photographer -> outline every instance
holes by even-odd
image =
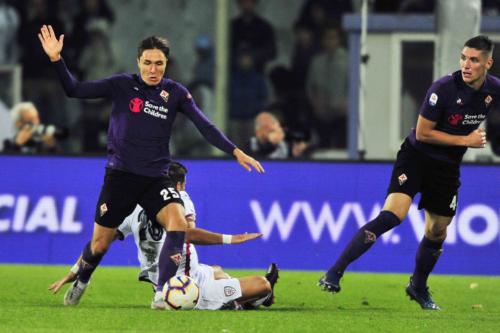
[[[274,115],[268,112],[260,112],[255,119],[255,134],[249,141],[249,150],[255,157],[273,159],[300,158],[304,156],[308,147],[308,144],[304,138],[299,138],[293,133],[286,134],[279,121]]]
[[[41,124],[38,111],[32,102],[23,102],[15,105],[11,112],[14,123],[16,133],[12,141],[6,141],[5,148],[5,152],[16,152],[29,154],[40,153],[53,153],[57,151],[57,140],[65,138],[67,135],[64,130],[60,130],[53,125],[49,125]]]

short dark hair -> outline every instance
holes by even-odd
[[[180,163],[176,162],[171,162],[171,163],[168,170],[168,175],[171,180],[176,184],[179,182],[183,184],[186,180],[186,175],[188,172],[186,167]]]
[[[492,41],[490,40],[488,36],[484,35],[479,35],[470,39],[465,42],[464,47],[466,47],[473,48],[478,50],[488,52],[486,53],[491,54],[493,51],[494,46]]]
[[[153,49],[157,49],[163,52],[166,58],[168,58],[170,49],[170,42],[166,38],[155,36],[151,36],[146,38],[141,41],[138,47],[138,54],[137,58],[139,59],[142,55],[145,50]]]

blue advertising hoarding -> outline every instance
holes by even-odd
[[[246,244],[233,246],[199,246],[200,261],[209,264],[217,264],[230,268],[266,268],[269,262],[278,262],[283,269],[312,270],[323,270],[329,267],[357,229],[378,214],[384,200],[391,169],[390,163],[263,162],[266,174],[248,173],[233,161],[209,160],[190,160],[183,163],[189,168],[187,189],[196,206],[198,226],[214,231],[226,233],[263,232],[263,238]],[[90,239],[96,202],[103,179],[105,160],[97,158],[26,157],[0,156],[0,263],[72,264],[78,256],[84,244]],[[449,228],[443,254],[436,268],[436,273],[459,274],[481,274],[500,275],[500,166],[471,166],[462,166],[462,183],[456,217]],[[415,251],[424,231],[424,214],[413,205],[405,221],[399,227],[384,235],[368,253],[349,267],[356,271],[393,272],[409,272],[413,270]],[[102,264],[109,265],[137,265],[136,250],[132,238],[113,245]]]

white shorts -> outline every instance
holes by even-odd
[[[214,277],[214,269],[210,266],[201,264],[197,269],[195,274],[192,274],[200,289],[200,297],[195,309],[200,310],[218,310],[225,304],[234,301],[242,296],[241,286],[238,279],[234,278],[215,280]]]

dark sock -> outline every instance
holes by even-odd
[[[328,280],[333,281],[338,281],[349,264],[355,260],[368,250],[374,243],[378,237],[401,223],[398,217],[390,211],[381,211],[379,215],[373,220],[362,227],[357,232],[346,247],[337,261],[329,270],[327,273]]]
[[[424,236],[421,242],[417,251],[416,258],[416,264],[414,272],[412,278],[412,283],[415,288],[419,290],[424,290],[427,286],[427,282],[429,275],[432,271],[440,256],[442,252],[442,246],[444,241],[433,241],[429,239]]]
[[[78,276],[78,280],[84,283],[88,283],[92,274],[99,264],[101,260],[104,255],[104,253],[97,254],[93,254],[91,250],[91,242],[89,241],[85,246],[82,253],[82,258],[79,269],[77,274]]]
[[[185,239],[185,231],[167,231],[166,238],[161,250],[158,263],[159,269],[158,283],[156,289],[157,291],[161,291],[166,281],[175,275],[179,265],[182,254],[183,246]]]

